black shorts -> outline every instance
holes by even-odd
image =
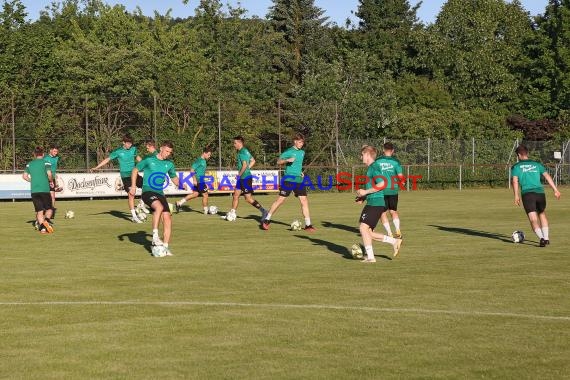
[[[165,196],[163,195],[165,194],[159,194],[155,192],[149,191],[145,192],[143,192],[141,198],[145,204],[151,208],[153,211],[152,203],[158,200],[162,205],[163,207],[163,212],[170,212],[169,206]]]
[[[525,211],[527,214],[531,212],[543,213],[546,208],[546,197],[544,193],[538,193],[530,192],[522,195],[522,200]]]
[[[205,183],[199,182],[198,184],[193,190],[198,192],[199,195],[207,194],[209,189],[208,190],[208,185]]]
[[[32,193],[31,196],[34,207],[36,212],[45,211],[53,208],[52,204],[52,200],[50,192],[44,192],[40,193]]]
[[[292,191],[296,197],[303,196],[307,196],[306,187],[303,183],[300,183],[284,181],[285,182],[282,182],[279,188],[279,195],[283,197],[287,197],[289,196]]]
[[[238,182],[236,184],[236,190],[241,190],[241,195],[252,194],[254,193],[252,183],[252,177],[247,177],[245,178],[240,178]]]
[[[121,177],[121,178],[123,185],[124,191],[126,191],[128,193],[131,186],[131,177]],[[137,174],[136,187],[138,188],[142,188],[143,184],[143,180],[142,176],[138,175]]]
[[[398,194],[394,194],[396,195],[384,195],[384,198],[386,205],[387,210],[390,210],[397,211],[398,201]]]
[[[370,228],[374,230],[377,225],[379,220],[381,216],[386,210],[386,206],[374,206],[366,205],[363,209],[358,223],[363,223],[367,224]]]

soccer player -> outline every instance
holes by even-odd
[[[34,154],[35,159],[29,162],[26,166],[25,172],[23,174],[23,179],[31,183],[31,197],[36,213],[36,220],[40,233],[44,234],[55,232],[50,222],[50,218],[53,212],[52,199],[50,193],[50,186],[53,186],[53,181],[50,163],[44,160],[44,151],[42,147],[35,147]]]
[[[190,193],[175,204],[176,212],[179,213],[182,205],[188,201],[201,195],[202,197],[202,201],[203,211],[205,215],[208,215],[208,187],[205,178],[205,174],[207,167],[207,160],[211,159],[212,151],[211,147],[205,147],[201,156],[194,161],[191,167],[191,174],[194,187],[197,191],[190,190]]]
[[[519,186],[520,184],[522,195],[522,202],[530,223],[531,227],[539,239],[539,246],[544,247],[550,244],[549,235],[549,226],[545,211],[546,207],[546,198],[543,185],[540,177],[544,177],[546,181],[554,191],[554,196],[559,200],[561,195],[551,177],[546,171],[545,167],[541,163],[528,159],[529,152],[527,146],[521,145],[516,148],[516,152],[519,160],[511,169],[515,205],[520,206],[521,200],[519,193]]]
[[[399,160],[393,156],[394,152],[394,146],[391,142],[387,142],[383,146],[384,155],[377,160],[382,172],[382,174],[388,181],[386,188],[384,190],[384,198],[386,205],[387,212],[382,214],[381,219],[383,225],[388,235],[398,238],[403,238],[400,229],[400,218],[397,210],[398,204],[398,193],[400,185],[404,179],[401,166]],[[388,213],[390,214],[395,228],[395,233],[393,236],[388,217]]]
[[[166,141],[161,144],[159,153],[155,156],[148,157],[140,161],[133,169],[131,175],[131,185],[129,192],[134,196],[137,187],[135,184],[141,170],[145,172],[142,188],[142,198],[145,204],[149,206],[153,212],[152,225],[152,245],[161,245],[165,247],[167,256],[173,255],[169,248],[172,230],[172,220],[169,206],[164,194],[164,189],[169,177],[177,187],[179,184],[179,180],[176,174],[174,163],[167,158],[171,156],[173,149],[173,145],[170,141]],[[161,219],[163,226],[163,240],[160,239],[158,230]]]
[[[147,151],[147,155],[146,153],[143,159],[153,156],[151,157],[155,157],[157,156],[159,152],[156,148],[156,144],[154,140],[152,139],[147,139],[145,142],[145,147]]]
[[[124,189],[128,194],[128,204],[132,216],[131,220],[135,223],[143,223],[137,216],[134,203],[135,195],[129,191],[131,184],[131,173],[135,165],[135,161],[140,163],[141,159],[137,153],[137,149],[133,144],[133,139],[127,135],[122,138],[122,146],[112,151],[108,157],[101,161],[98,165],[91,169],[92,171],[97,170],[111,161],[117,159],[119,163],[120,174]],[[137,187],[142,187],[143,180],[140,175],[135,178],[136,182],[134,182]]]
[[[55,219],[56,209],[56,203],[55,194],[57,191],[61,191],[61,189],[57,187],[57,178],[56,173],[58,166],[60,158],[58,154],[59,152],[59,147],[54,144],[50,145],[48,155],[44,156],[44,160],[50,164],[52,180],[54,181],[50,185],[50,191],[52,202],[52,207],[53,213],[51,219]]]
[[[267,211],[262,207],[260,203],[253,198],[253,194],[252,177],[250,169],[254,166],[255,160],[249,151],[244,145],[244,138],[241,136],[236,136],[233,140],[234,148],[238,151],[237,160],[237,165],[238,173],[236,187],[233,194],[232,207],[228,214],[235,216],[239,203],[239,199],[240,195],[243,195],[246,201],[261,212],[262,216],[262,220],[266,218]]]
[[[371,263],[376,262],[372,244],[373,240],[379,241],[393,245],[393,256],[396,257],[399,253],[402,240],[378,233],[373,231],[377,224],[381,216],[386,210],[383,190],[384,182],[382,178],[382,172],[380,167],[376,160],[378,152],[376,148],[371,146],[364,146],[361,151],[362,162],[368,166],[366,175],[368,179],[364,189],[359,189],[356,193],[360,199],[366,198],[366,204],[361,213],[359,227],[367,257],[362,262]],[[362,204],[362,199],[357,202]]]
[[[316,229],[312,226],[310,217],[309,206],[306,189],[303,185],[303,174],[302,167],[305,153],[302,149],[306,140],[303,135],[299,133],[293,137],[293,146],[282,153],[277,161],[277,165],[286,165],[283,179],[277,200],[272,205],[266,216],[262,221],[262,228],[268,231],[271,218],[277,210],[285,201],[292,191],[299,200],[301,205],[302,213],[305,219],[305,230],[313,233]]]

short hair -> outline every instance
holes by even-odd
[[[40,156],[44,155],[44,151],[43,147],[39,146],[36,146],[34,150],[34,155],[36,156]]]
[[[386,142],[383,146],[383,149],[386,150],[392,150],[390,151],[394,150],[394,144],[390,142]]]
[[[374,160],[378,155],[378,150],[373,146],[368,145],[364,145],[361,150],[361,154],[368,153]]]
[[[243,137],[244,136],[239,135],[233,138],[234,141],[239,141],[243,144],[245,141]]]
[[[156,147],[156,143],[154,139],[148,139],[146,140],[145,141],[145,145],[148,145]]]
[[[527,147],[524,145],[520,145],[516,148],[515,153],[517,154],[524,155],[528,155],[529,151]]]
[[[123,143],[133,143],[133,140],[131,136],[129,135],[125,135],[122,140]]]
[[[50,150],[55,149],[59,149],[59,146],[57,144],[53,143],[49,145],[49,148]]]
[[[162,142],[161,147],[167,147],[173,149],[173,145],[172,141],[168,140]]]
[[[305,141],[305,138],[303,134],[301,133],[296,133],[293,138],[293,141]]]
[[[203,149],[203,153],[212,153],[212,148],[209,146],[205,146]]]

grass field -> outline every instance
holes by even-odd
[[[510,190],[426,191],[400,194],[400,208],[404,241],[399,258],[391,260],[391,245],[376,243],[377,264],[365,264],[348,258],[348,248],[359,239],[356,228],[361,207],[353,203],[351,194],[310,194],[311,208],[316,234],[288,231],[290,221],[301,216],[297,200],[291,197],[277,214],[269,232],[258,229],[258,212],[242,201],[236,223],[190,211],[174,215],[173,257],[153,258],[149,255],[150,223],[138,225],[126,221],[126,200],[60,201],[55,234],[42,236],[31,228],[32,202],[0,203],[0,230],[3,236],[0,272],[0,377],[13,379],[112,378],[165,378],[348,379],[431,378],[558,379],[570,377],[570,189],[566,188],[559,202],[548,193],[552,245],[540,249],[521,209],[513,206]],[[510,242],[510,233],[518,228],[526,232],[528,241],[519,245]],[[214,197],[211,202],[224,211],[229,208],[230,198]],[[276,195],[258,196],[261,204],[269,206]],[[63,210],[75,210],[74,220],[63,220]],[[193,199],[188,206],[201,209],[199,201]]]

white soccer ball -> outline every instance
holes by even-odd
[[[235,221],[237,219],[237,215],[235,213],[229,212],[228,212],[225,217],[226,220],[232,222],[230,221]]]
[[[218,213],[218,209],[217,206],[211,205],[213,206],[210,206],[208,211],[210,215],[211,214],[214,215]]]
[[[360,244],[353,244],[351,248],[351,254],[354,259],[362,259],[363,257],[363,252],[361,247]]]
[[[300,231],[302,229],[302,225],[300,221],[298,220],[294,220],[291,224],[290,226],[292,231]]]
[[[75,215],[74,212],[75,211],[70,210],[66,212],[65,217],[67,219],[73,219]]]
[[[146,220],[148,215],[143,210],[139,210],[137,213],[137,217],[142,221],[145,221]]]
[[[167,249],[163,246],[161,245],[157,245],[159,246],[153,246],[152,248],[151,255],[154,257],[165,257],[167,253]]]
[[[513,242],[516,243],[521,243],[525,240],[525,236],[524,232],[517,230],[518,231],[514,231],[511,236]]]

